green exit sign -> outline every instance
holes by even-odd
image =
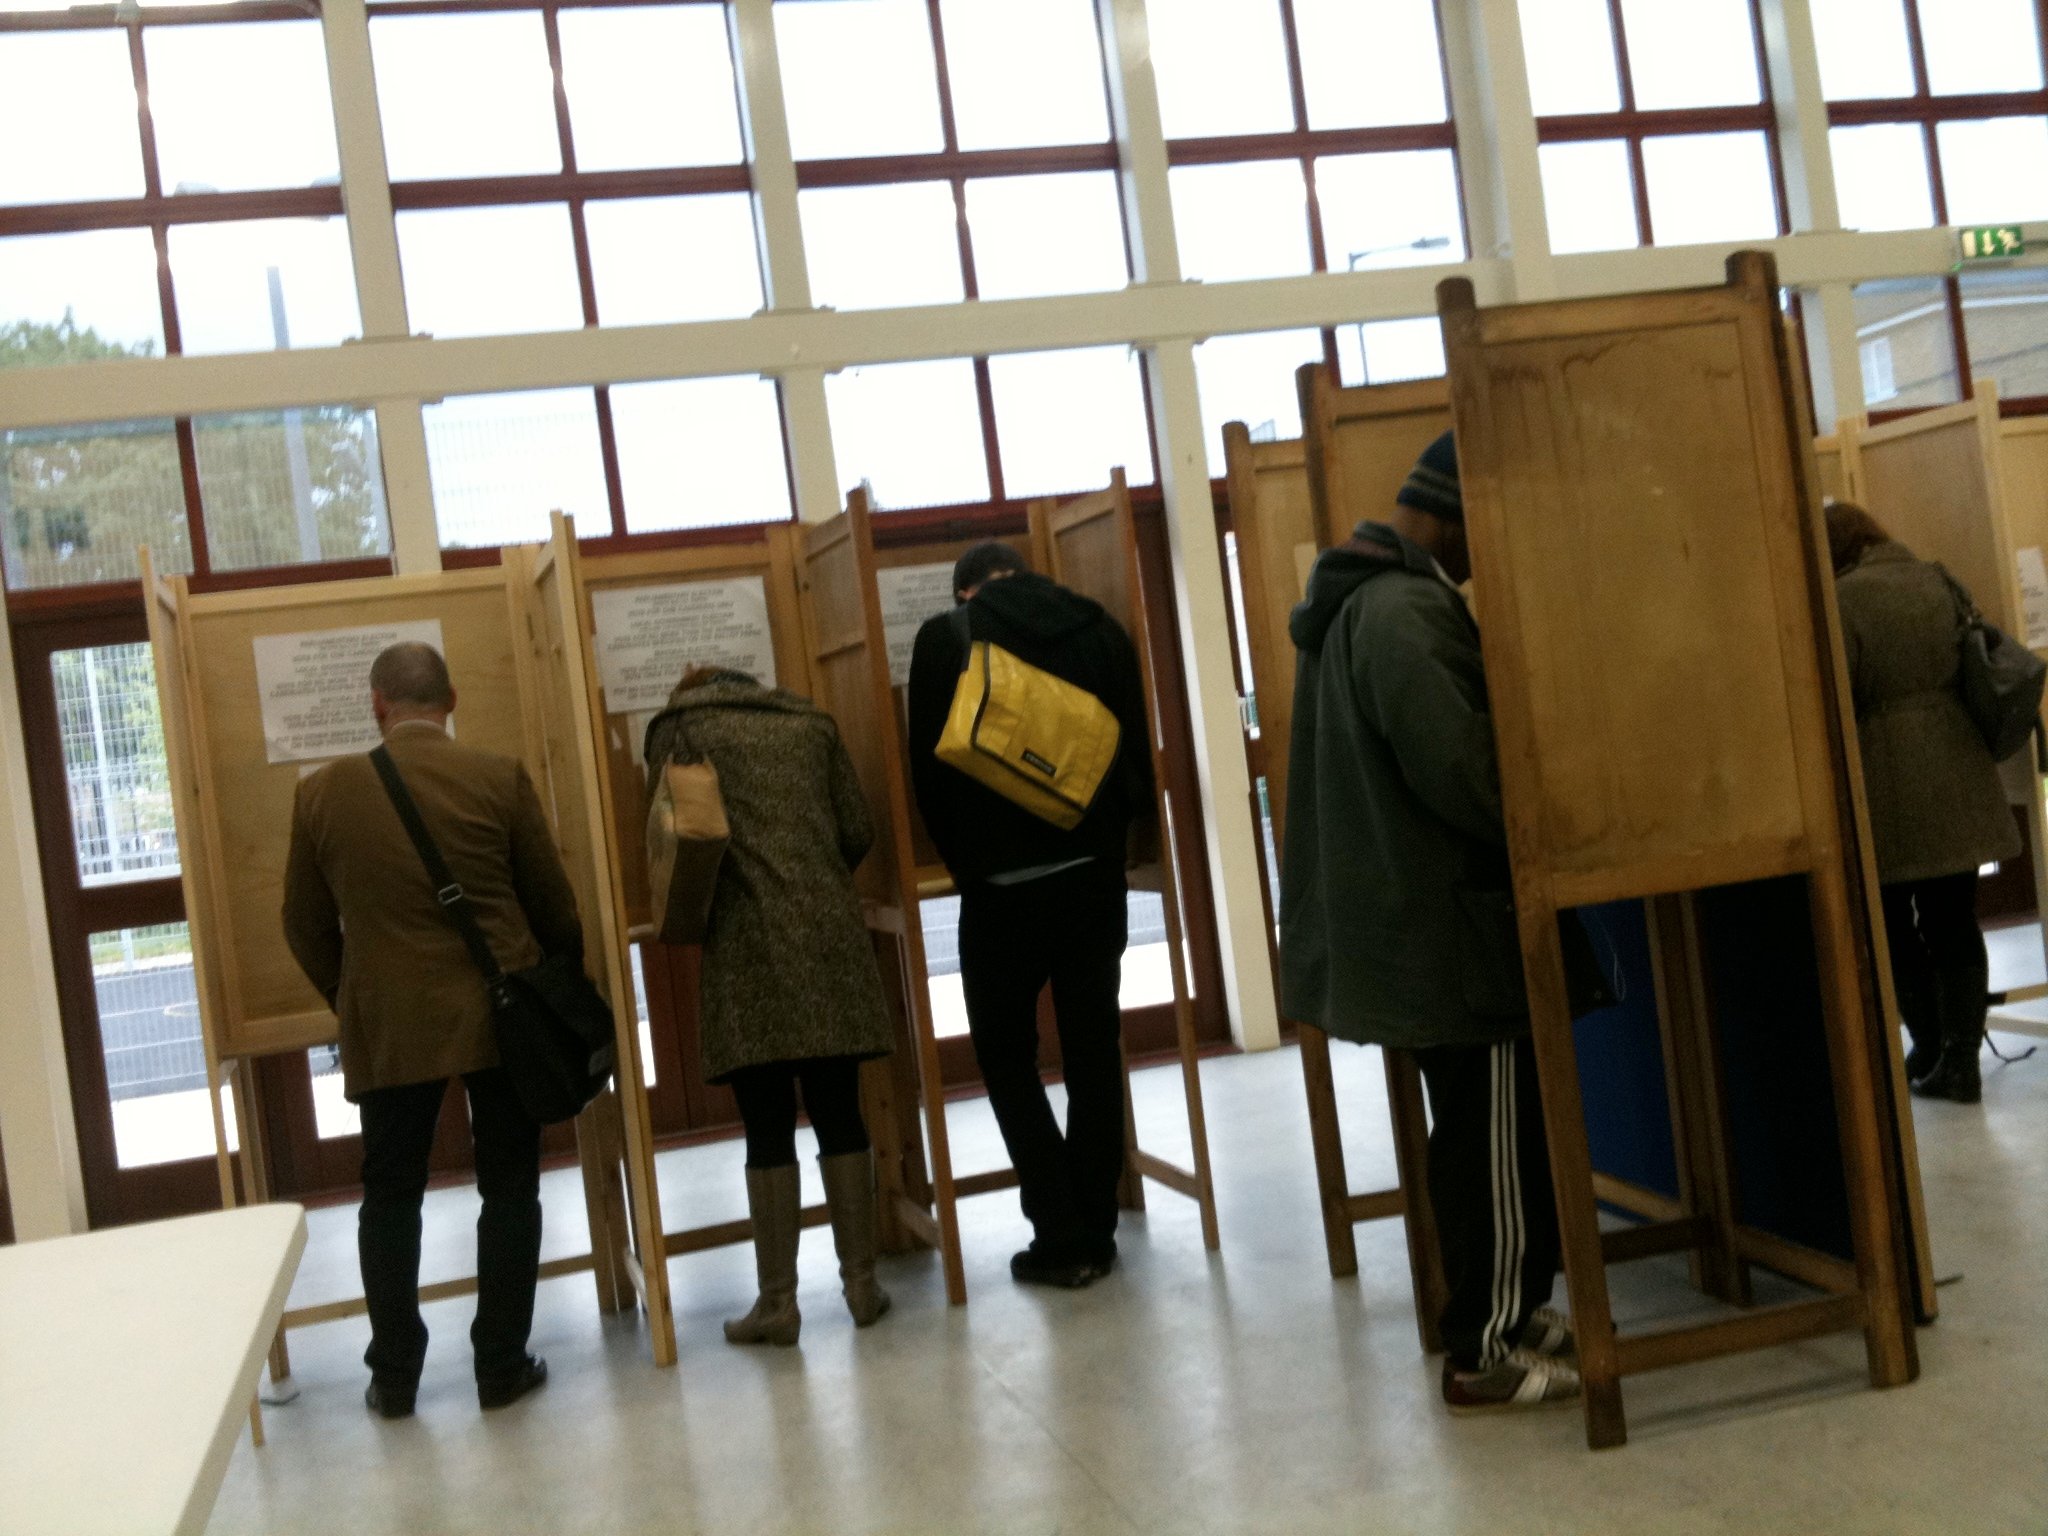
[[[2025,254],[2026,242],[2023,228],[2014,226],[1963,227],[1959,232],[1960,255],[1964,261],[1980,261],[2009,259]]]

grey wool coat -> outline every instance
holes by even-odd
[[[1881,884],[1893,884],[1957,874],[2019,854],[2022,845],[1994,762],[1958,693],[1962,612],[1939,566],[1917,560],[1898,542],[1873,545],[1838,582],[1838,599]]]
[[[874,844],[874,826],[854,769],[832,717],[796,694],[764,687],[739,673],[721,673],[708,683],[677,691],[647,730],[645,759],[650,766],[707,760],[718,770],[731,838],[714,894],[701,968],[700,1034],[704,1077],[716,1084],[743,1067],[832,1056],[879,1057],[892,1049],[892,1032],[877,964],[851,874]]]

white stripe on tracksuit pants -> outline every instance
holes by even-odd
[[[1447,1353],[1457,1369],[1477,1371],[1497,1363],[1518,1345],[1530,1313],[1550,1299],[1561,1254],[1532,1046],[1527,1036],[1515,1041],[1424,1048],[1413,1053],[1427,1084],[1432,1120],[1429,1149],[1429,1178],[1448,1291],[1441,1327]]]

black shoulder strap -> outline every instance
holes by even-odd
[[[455,879],[433,839],[386,746],[380,745],[369,756],[399,817],[435,886],[436,898],[452,925],[456,928],[488,985],[495,985],[504,975],[484,936],[466,892]]]

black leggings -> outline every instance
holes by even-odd
[[[1898,1004],[1914,1044],[1928,1050],[1952,1044],[1973,1055],[1983,1036],[1988,1005],[1988,964],[1985,944],[1975,908],[1978,873],[1973,869],[1956,875],[1882,886],[1882,901]]]
[[[737,1099],[747,1143],[746,1166],[762,1170],[796,1163],[797,1086],[801,1084],[803,1107],[815,1132],[821,1157],[864,1151],[871,1146],[860,1107],[859,1057],[835,1056],[763,1064],[735,1070],[726,1080]]]

